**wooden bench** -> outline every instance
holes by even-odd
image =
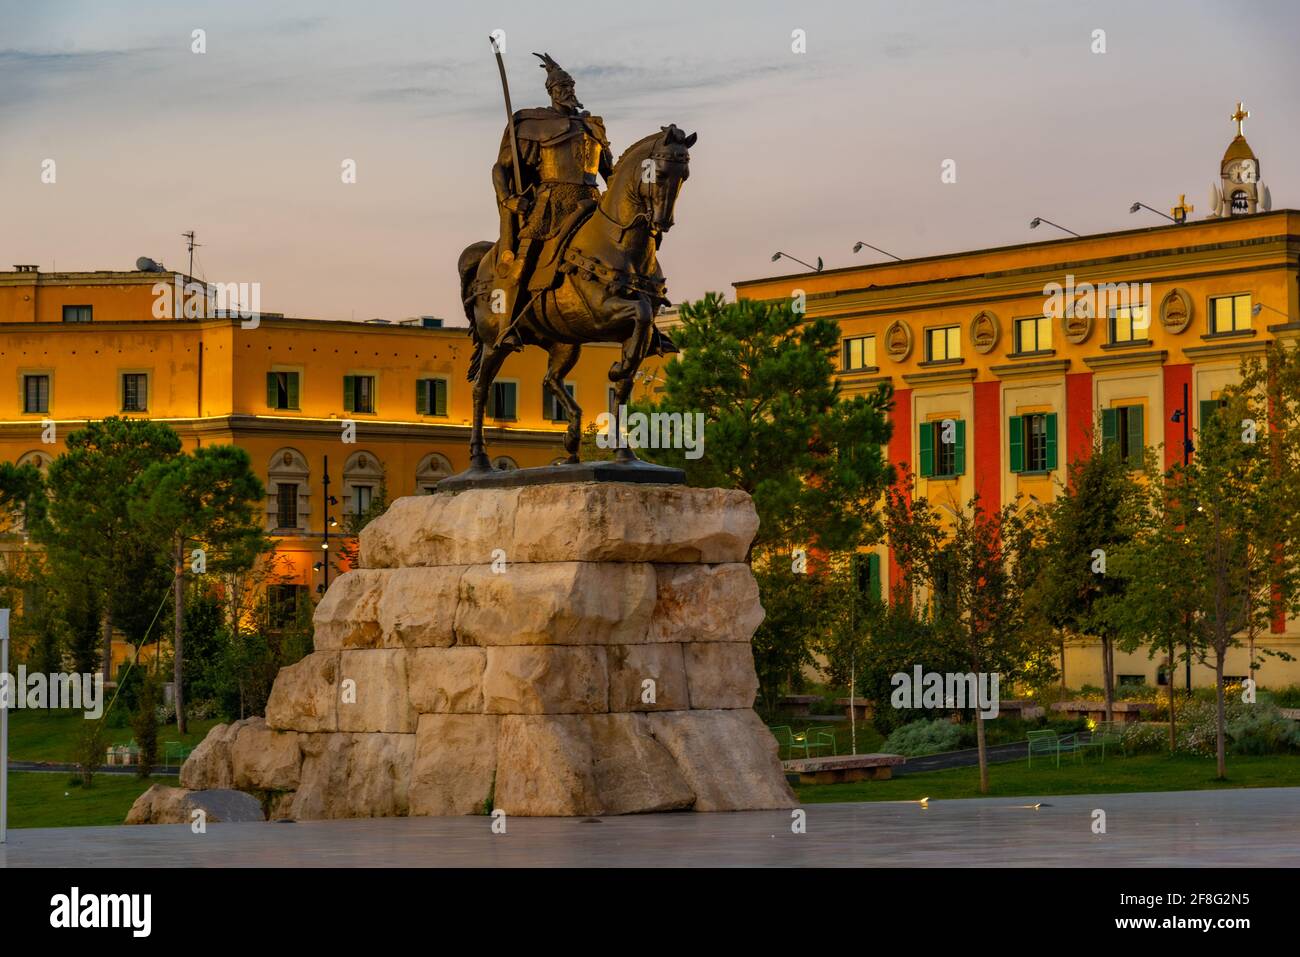
[[[1105,704],[1100,701],[1071,701],[1054,703],[1051,709],[1068,715],[1082,717],[1098,722],[1105,720]],[[1116,701],[1112,706],[1115,722],[1127,723],[1141,721],[1145,714],[1154,713],[1157,706],[1154,702]]]
[[[778,699],[778,707],[781,712],[794,716],[809,716],[811,712],[811,706],[820,702],[822,697],[816,695],[787,695]]]
[[[1283,718],[1294,720],[1300,720],[1300,708],[1280,708],[1279,710]]]
[[[847,718],[865,721],[871,719],[873,709],[871,703],[860,698],[846,698],[836,698],[835,704],[844,708]]]
[[[889,780],[892,775],[892,767],[905,763],[906,758],[900,755],[876,753],[872,754],[817,757],[788,760],[782,763],[786,772],[798,774],[800,784],[821,784],[848,783],[866,780]]]
[[[1046,708],[1027,699],[1012,699],[999,702],[999,718],[1005,714],[1027,720],[1043,716]]]

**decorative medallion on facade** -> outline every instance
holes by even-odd
[[[904,362],[908,357],[912,349],[913,341],[913,335],[910,327],[904,320],[895,320],[887,329],[885,335],[885,349],[890,358],[896,362]]]
[[[1064,336],[1071,344],[1080,344],[1086,341],[1091,335],[1094,319],[1092,301],[1090,295],[1081,295],[1066,307],[1062,322]]]
[[[984,310],[977,314],[970,323],[969,332],[972,345],[976,352],[980,354],[988,354],[995,348],[1000,338],[1000,323],[996,315],[988,310]]]
[[[1193,306],[1191,298],[1187,291],[1179,288],[1175,288],[1169,291],[1164,297],[1160,305],[1159,317],[1162,325],[1167,332],[1174,334],[1182,333],[1190,326],[1192,319]]]

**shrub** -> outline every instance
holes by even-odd
[[[1266,705],[1259,704],[1242,709],[1238,715],[1227,721],[1225,729],[1229,748],[1233,754],[1246,755],[1261,755],[1300,750],[1300,724],[1283,718],[1278,708]]]
[[[78,721],[79,729],[76,750],[76,760],[79,767],[83,786],[90,789],[93,785],[93,774],[104,762],[106,746],[106,723],[101,719]]]
[[[161,698],[159,677],[149,674],[141,684],[131,724],[136,743],[140,750],[136,773],[141,778],[148,778],[158,762],[158,739],[159,723],[157,714]]]
[[[884,742],[883,747],[884,752],[913,756],[920,756],[954,750],[959,747],[962,735],[962,728],[944,719],[934,719],[909,722],[893,731]]]

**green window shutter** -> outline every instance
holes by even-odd
[[[1102,414],[1102,430],[1103,448],[1111,449],[1118,441],[1118,409],[1103,409]]]
[[[506,413],[507,417],[511,419],[517,418],[517,385],[514,383],[506,383],[505,397]]]
[[[1058,426],[1057,414],[1051,413],[1046,415],[1046,466],[1049,471],[1058,467]]]
[[[370,405],[369,412],[374,413],[378,412],[378,405],[377,390],[378,376],[370,377]]]
[[[420,415],[427,415],[429,411],[428,407],[429,389],[431,380],[423,379],[417,379],[416,384],[416,412]]]
[[[448,386],[447,381],[442,379],[435,379],[433,382],[433,414],[439,416],[445,416],[448,414],[447,407],[448,396],[447,392]]]
[[[919,427],[919,443],[920,471],[921,477],[929,477],[933,475],[934,464],[933,423],[921,423]]]
[[[1144,442],[1143,415],[1144,411],[1142,406],[1133,406],[1128,408],[1127,435],[1127,441],[1129,453],[1129,461],[1138,462],[1142,461]]]
[[[277,389],[277,374],[270,371],[267,375],[267,407],[273,409],[277,407],[278,390]]]
[[[1209,400],[1201,400],[1199,404],[1200,414],[1199,424],[1198,428],[1205,428],[1208,423],[1219,408],[1219,401],[1214,398]]]
[[[1010,468],[1012,472],[1020,472],[1024,470],[1024,418],[1020,416],[1012,416],[1008,421]]]
[[[345,375],[343,379],[343,405],[344,411],[349,412],[354,411],[355,405],[355,376]]]
[[[288,405],[290,409],[299,409],[299,372],[291,372],[286,374],[288,389]]]
[[[875,553],[871,553],[867,556],[868,570],[868,586],[871,597],[878,599],[882,597],[881,580],[881,569],[880,556]]]
[[[966,420],[956,420],[955,427],[954,475],[963,475],[965,471],[966,433]]]

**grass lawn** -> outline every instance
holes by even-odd
[[[9,753],[12,761],[70,763],[75,761],[75,747],[81,724],[85,719],[80,711],[42,709],[38,710],[14,709],[9,712]],[[188,748],[197,745],[212,727],[221,722],[215,719],[189,720],[189,732],[184,736],[177,734],[174,724],[159,727],[159,761],[163,760],[166,741],[183,741]],[[129,726],[111,727],[107,729],[108,744],[125,745],[134,737]]]
[[[916,773],[888,780],[832,785],[794,785],[799,801],[807,803],[916,800],[927,796],[933,799],[955,799],[988,796],[1013,796],[1191,790],[1253,787],[1300,786],[1300,755],[1228,756],[1226,781],[1215,781],[1215,759],[1185,756],[1144,755],[1128,757],[1110,757],[1104,762],[1088,756],[1083,763],[1037,764],[1031,769],[1022,761],[989,766],[990,787],[988,795],[978,793],[978,767]]]
[[[154,784],[179,785],[175,777],[154,777],[143,780],[134,776],[102,774],[95,775],[93,787],[89,789],[70,785],[70,775],[50,772],[11,772],[9,776],[9,827],[17,828],[121,825],[137,797]]]

